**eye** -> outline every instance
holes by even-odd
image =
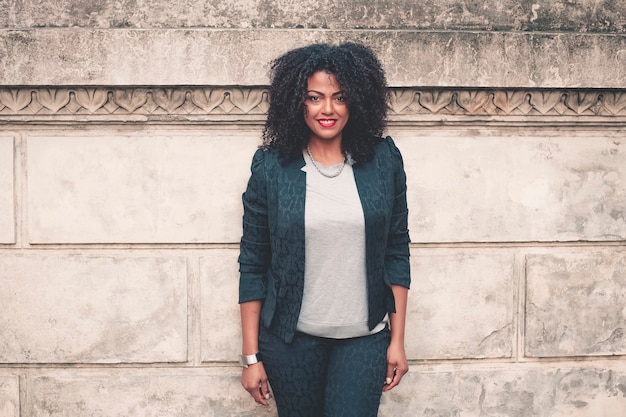
[[[343,103],[344,102],[346,102],[346,97],[342,95],[343,96],[337,96],[336,100]]]
[[[306,97],[307,101],[309,101],[316,102],[320,100],[320,96],[310,95]]]

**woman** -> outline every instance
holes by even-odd
[[[410,280],[405,173],[400,153],[391,138],[380,138],[386,124],[387,94],[386,80],[379,61],[368,47],[354,43],[347,43],[337,46],[318,44],[289,51],[272,63],[268,116],[263,135],[264,144],[253,156],[250,180],[243,196],[244,214],[240,257],[240,283],[239,298],[242,326],[242,385],[259,404],[267,405],[270,395],[269,380],[280,417],[327,416],[377,416],[382,391],[396,387],[408,369],[404,346],[404,336],[407,294]]]

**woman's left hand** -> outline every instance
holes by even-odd
[[[392,340],[387,351],[387,372],[385,384],[383,387],[383,392],[389,391],[399,384],[401,379],[408,371],[408,364],[403,344],[395,343]]]

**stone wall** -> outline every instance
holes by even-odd
[[[333,2],[240,0],[234,1],[26,1],[0,0],[0,245],[0,417],[105,416],[275,416],[275,408],[257,408],[240,386],[236,361],[240,348],[237,297],[237,244],[241,231],[240,198],[264,121],[268,60],[289,48],[315,41],[359,40],[373,46],[383,59],[392,88],[390,131],[403,153],[408,176],[413,284],[410,294],[407,345],[412,370],[398,388],[384,395],[380,416],[617,417],[626,407],[626,203],[626,6],[623,2],[569,1],[385,1]]]

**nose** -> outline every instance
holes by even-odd
[[[322,112],[325,114],[332,114],[334,113],[334,109],[333,102],[332,98],[326,98],[325,100],[324,98]]]

